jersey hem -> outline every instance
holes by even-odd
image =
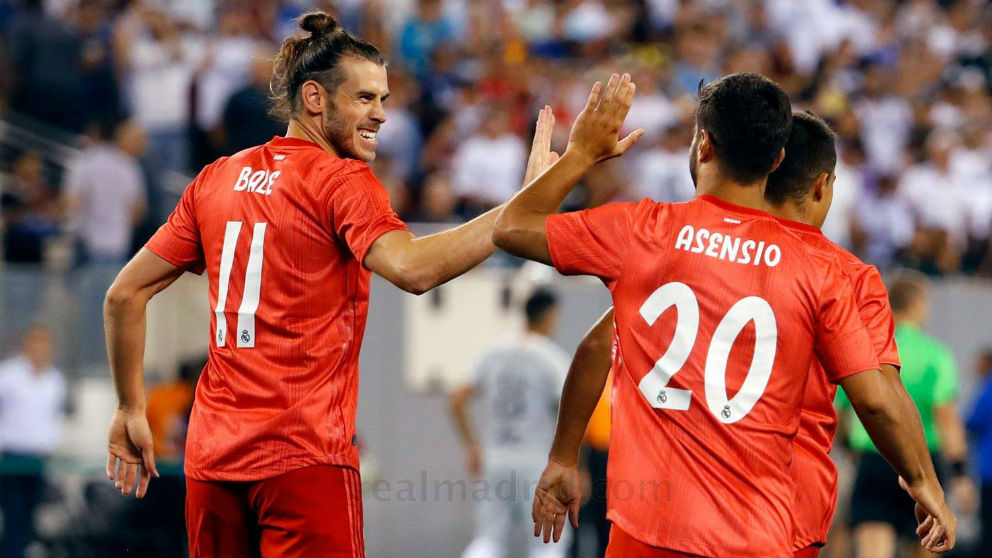
[[[734,556],[734,558],[793,558],[794,552],[791,545],[779,555],[774,554],[767,550],[756,551],[752,553],[729,553],[724,549],[717,548],[710,545],[680,543],[677,547],[658,543],[635,534],[628,522],[617,513],[614,509],[610,509],[606,517],[629,536],[645,544],[666,550],[703,556]]]
[[[317,465],[326,465],[348,467],[359,471],[359,461],[357,456],[350,456],[346,454],[340,454],[322,459],[313,458],[298,459],[277,468],[254,469],[248,468],[226,469],[203,467],[196,467],[188,465],[184,466],[184,473],[188,478],[199,481],[218,482],[251,482],[269,479],[300,469]]]

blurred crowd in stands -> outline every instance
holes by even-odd
[[[84,154],[58,174],[44,171],[45,152],[12,153],[4,163],[3,202],[5,260],[23,262],[43,261],[47,239],[68,231],[74,236],[76,261],[122,262],[168,214],[176,198],[163,195],[164,172],[175,171],[190,176],[219,156],[267,141],[285,128],[266,114],[270,61],[281,40],[295,29],[294,18],[313,6],[332,11],[353,32],[376,45],[388,56],[391,96],[374,169],[388,189],[395,209],[408,221],[461,221],[501,202],[519,188],[537,108],[550,103],[560,122],[555,147],[562,150],[570,122],[584,101],[590,83],[620,69],[634,73],[639,93],[627,123],[650,132],[625,158],[598,167],[565,204],[571,209],[645,197],[678,202],[694,195],[686,161],[697,86],[730,72],[757,71],[777,80],[791,95],[796,108],[808,109],[827,119],[838,132],[840,154],[833,211],[825,232],[878,267],[910,266],[932,275],[992,274],[992,4],[984,0],[425,0],[0,0],[0,104],[14,114],[90,138]]]

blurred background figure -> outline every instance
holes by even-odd
[[[953,356],[945,344],[923,332],[929,316],[930,307],[928,279],[920,273],[904,271],[888,287],[890,301],[896,324],[895,335],[901,362],[900,376],[920,413],[928,446],[950,500],[961,511],[969,513],[974,509],[977,497],[976,489],[967,471],[968,454],[964,427],[956,405],[959,375]],[[867,432],[858,420],[842,390],[838,394],[839,407],[846,412],[850,447],[858,454],[859,462],[851,501],[850,520],[854,533],[857,555],[886,558],[896,556],[899,540],[912,542],[917,524],[909,497],[898,485],[897,478],[870,440]],[[898,555],[918,555],[922,550],[918,544],[908,544],[907,549]]]
[[[981,531],[979,548],[984,549],[992,548],[992,347],[987,347],[979,355],[976,364],[977,396],[967,419],[966,426],[972,437],[980,481],[980,521]]]
[[[285,124],[269,115],[270,101],[270,91],[269,87],[272,71],[272,61],[276,52],[269,49],[256,51],[251,66],[251,81],[246,85],[232,94],[226,104],[223,114],[223,121],[227,144],[227,153],[232,154],[252,146],[264,144],[277,135],[282,135],[285,131]]]
[[[460,212],[464,218],[474,217],[502,203],[520,189],[526,163],[527,149],[525,142],[510,129],[509,116],[505,107],[495,106],[490,108],[484,117],[478,131],[461,142],[452,160],[452,183],[461,205]]]
[[[146,137],[140,125],[132,121],[118,122],[104,121],[94,127],[94,141],[67,169],[63,192],[65,209],[71,230],[77,235],[77,251],[76,260],[78,265],[90,263],[122,265],[131,254],[133,231],[146,212],[146,191],[145,180],[137,158],[145,151]]]
[[[24,336],[19,354],[0,363],[0,510],[3,516],[3,531],[0,537],[0,555],[15,558],[23,557],[28,546],[35,539],[35,511],[42,499],[46,484],[45,471],[46,461],[59,447],[65,414],[66,386],[62,373],[52,365],[54,347],[51,330],[46,326],[37,325],[31,327]]]
[[[451,412],[465,449],[467,470],[474,477],[480,477],[488,488],[485,499],[476,502],[476,536],[463,553],[463,558],[484,558],[510,556],[514,543],[525,537],[528,542],[528,555],[532,557],[563,557],[569,541],[564,537],[556,544],[547,544],[532,535],[531,507],[533,502],[533,490],[546,462],[546,455],[554,433],[558,404],[570,360],[569,355],[550,339],[558,323],[557,297],[552,291],[537,289],[524,304],[526,320],[525,330],[497,342],[485,352],[470,373],[467,382],[452,393]],[[475,395],[482,398],[480,413],[485,420],[481,437],[477,435],[469,418],[470,402]]]

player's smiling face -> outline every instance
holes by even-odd
[[[375,158],[378,130],[386,120],[383,104],[389,95],[386,68],[371,61],[355,58],[345,58],[340,63],[345,79],[331,96],[331,110],[324,114],[324,134],[339,156],[370,162]]]

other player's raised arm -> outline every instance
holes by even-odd
[[[519,256],[549,264],[551,260],[545,229],[545,220],[548,215],[555,213],[566,196],[594,163],[622,155],[644,134],[640,128],[621,140],[619,134],[634,97],[635,86],[628,75],[619,76],[614,74],[604,89],[600,82],[594,84],[586,105],[573,124],[567,149],[559,160],[506,204],[493,229],[493,241],[500,248]]]
[[[462,274],[478,265],[496,250],[492,240],[494,223],[503,207],[502,205],[465,224],[447,231],[419,238],[415,237],[407,231],[392,231],[384,234],[375,241],[365,257],[364,265],[403,290],[415,294],[421,294]],[[549,149],[554,120],[550,108],[546,107],[540,113],[524,180],[530,180],[539,175],[558,159],[558,155]]]

